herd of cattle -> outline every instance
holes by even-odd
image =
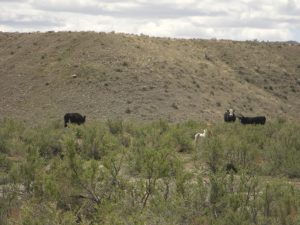
[[[235,111],[232,109],[227,109],[225,113],[224,114],[224,121],[227,122],[235,122],[236,120],[236,118],[238,118],[242,124],[260,124],[262,125],[266,123],[266,117],[264,116],[249,117],[245,117],[240,114],[235,114]],[[67,124],[70,123],[78,124],[79,125],[84,123],[86,119],[86,116],[82,116],[81,114],[77,113],[66,113],[64,116],[64,126],[67,127]]]
[[[236,115],[233,109],[227,109],[225,113],[224,114],[224,121],[227,122],[235,122],[237,117],[240,120],[241,124],[245,125],[248,124],[257,124],[264,125],[266,122],[266,117],[264,116],[249,117],[245,117],[240,114],[238,114]],[[208,135],[208,130],[204,128],[203,132],[199,132],[195,134],[194,139],[195,145]]]
[[[237,117],[240,120],[241,124],[259,124],[264,125],[266,122],[266,118],[265,116],[247,117],[242,116],[244,115],[239,114],[235,114],[235,111],[232,109],[228,109],[224,114],[224,121],[227,122],[235,122]],[[86,117],[78,113],[66,113],[64,116],[64,126],[67,127],[68,123],[72,123],[80,125],[81,124],[85,123]],[[207,134],[208,130],[204,128],[203,132],[195,134],[195,144],[196,144],[202,139],[206,137],[208,133]],[[232,171],[236,173],[237,173],[237,170],[233,163],[227,163],[225,169],[228,172]]]

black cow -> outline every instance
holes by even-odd
[[[233,109],[229,109],[228,111],[228,108],[224,114],[224,121],[227,122],[235,122],[236,118],[235,113],[234,115],[234,111]]]
[[[246,125],[247,124],[259,124],[264,125],[266,122],[266,118],[265,116],[261,116],[251,117],[238,116],[238,118],[242,124]]]
[[[237,173],[238,171],[234,164],[232,163],[228,163],[226,164],[221,168],[225,171],[226,171],[227,174],[231,172]],[[212,173],[216,173],[218,170],[218,169],[217,165],[213,164],[214,163],[207,162],[208,165],[212,172]]]
[[[237,173],[238,172],[236,168],[233,163],[227,163],[226,166],[226,172],[229,173],[230,171],[234,171],[232,172]]]
[[[64,116],[64,126],[67,127],[67,123],[74,123],[79,125],[84,123],[86,118],[86,116],[82,116],[81,114],[77,113],[66,113]]]

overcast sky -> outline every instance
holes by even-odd
[[[111,31],[169,37],[186,38],[209,38],[243,40],[258,40],[281,41],[295,40],[300,42],[300,0],[179,0],[0,0],[0,31],[10,32],[15,31],[23,32],[40,31],[103,31],[107,32]]]

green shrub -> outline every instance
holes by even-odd
[[[108,125],[109,131],[113,134],[121,134],[123,131],[123,120],[119,119],[117,119],[111,120],[113,119],[109,119],[106,121],[107,127]]]
[[[268,164],[270,169],[269,173],[273,174],[278,174],[282,173],[290,177],[300,177],[300,145],[299,130],[299,126],[292,124],[285,124],[287,125],[280,128],[277,132],[273,134],[272,139],[269,143],[267,150],[268,150],[267,155],[271,160],[268,160]]]
[[[22,135],[25,129],[23,124],[20,122],[12,119],[8,119],[7,118],[0,120],[0,153],[11,154],[12,154],[18,150],[20,150],[21,141]]]
[[[169,146],[173,148],[179,152],[191,152],[193,149],[193,140],[192,136],[193,136],[192,132],[186,127],[181,126],[177,125],[178,126],[173,126],[168,133],[169,141]]]
[[[223,123],[209,125],[194,121],[172,124],[163,120],[141,123],[117,120],[87,124],[81,126],[71,125],[66,129],[58,121],[36,127],[25,128],[23,124],[12,120],[2,120],[0,130],[1,143],[0,164],[0,177],[5,185],[5,191],[0,183],[0,223],[5,225],[10,224],[179,224],[197,224],[236,225],[256,224],[260,225],[271,224],[298,224],[300,220],[300,190],[291,178],[299,177],[300,165],[299,151],[300,147],[299,124],[280,119],[269,122],[263,126],[244,126],[238,123],[228,124]],[[210,133],[196,146],[193,142],[194,134],[208,127]],[[227,163],[232,163],[238,168],[238,174],[227,173],[225,169]],[[20,217],[13,219],[9,212],[13,209],[20,210]],[[55,157],[54,149],[58,149],[60,157]]]
[[[29,132],[31,134],[28,134],[26,141],[25,140],[27,146],[33,146],[38,149],[39,154],[46,159],[49,159],[53,157],[61,154],[62,150],[62,148],[60,142],[60,138],[62,134],[62,132],[58,130],[54,130],[50,128],[37,128],[33,131]]]
[[[5,173],[9,172],[10,169],[12,165],[12,162],[5,156],[7,155],[1,154],[0,155],[0,176],[1,174],[1,172],[5,172]],[[0,177],[0,184],[2,183],[1,181],[1,175]]]

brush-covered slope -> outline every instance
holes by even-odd
[[[31,122],[40,122],[46,119],[61,119],[65,112],[78,112],[87,115],[87,120],[102,119],[113,117],[148,120],[156,118],[166,118],[172,121],[191,119],[211,121],[222,121],[223,113],[226,108],[232,107],[244,115],[265,115],[270,119],[281,116],[299,120],[300,104],[300,45],[284,43],[270,43],[203,40],[186,40],[148,37],[122,34],[85,32],[74,33],[70,32],[49,33],[0,33],[0,117],[15,117]]]

